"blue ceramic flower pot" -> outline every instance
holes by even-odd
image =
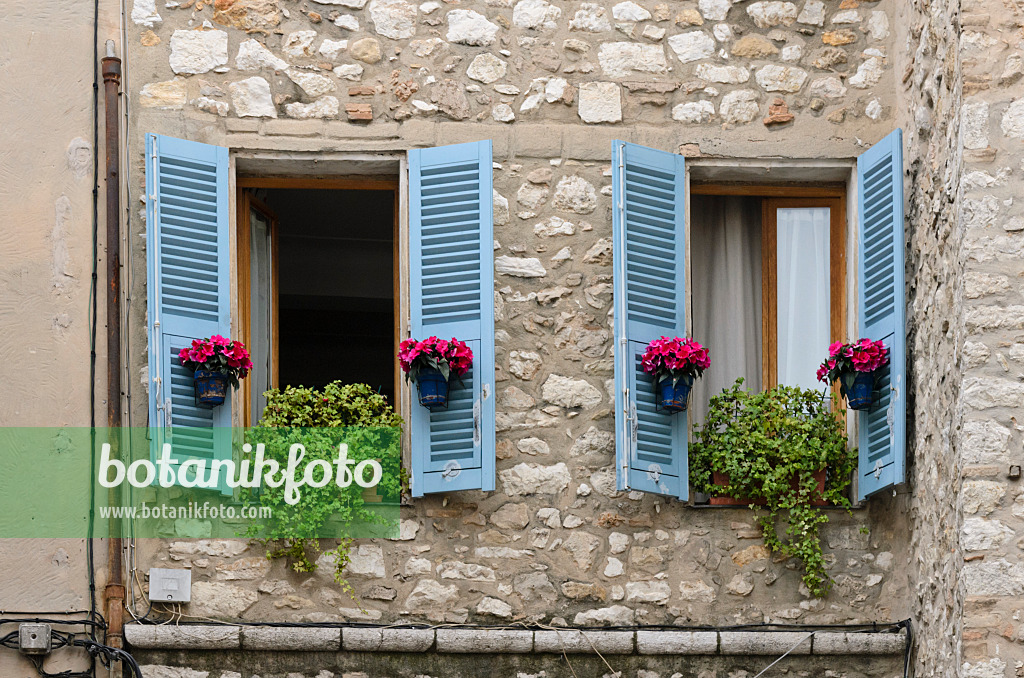
[[[227,376],[218,372],[203,370],[195,370],[194,375],[196,398],[202,403],[211,406],[217,406],[223,404],[227,395],[228,383]]]
[[[430,367],[420,370],[417,376],[417,384],[419,395],[419,401],[422,406],[432,409],[447,408],[449,384],[440,371]]]
[[[673,414],[687,410],[687,402],[693,383],[693,377],[684,376],[673,382],[673,378],[666,378],[660,381],[657,386],[658,404],[660,409]]]
[[[874,372],[844,372],[840,377],[840,389],[847,402],[850,409],[857,410],[866,410],[872,406],[875,377]]]

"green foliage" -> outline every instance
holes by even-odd
[[[848,447],[844,424],[830,400],[821,391],[781,386],[764,392],[752,393],[743,389],[740,378],[732,387],[711,398],[709,412],[704,425],[696,427],[696,442],[689,447],[690,480],[701,492],[766,501],[758,520],[766,545],[774,552],[800,560],[804,567],[803,581],[815,598],[826,596],[832,583],[826,571],[819,530],[829,520],[821,507],[812,503],[821,500],[850,509],[846,493],[857,457]],[[814,474],[827,468],[824,493],[820,493]],[[712,471],[728,474],[728,485],[714,485]],[[778,534],[783,513],[787,522],[783,537]]]
[[[375,492],[386,502],[398,504],[401,490],[400,441],[402,421],[384,397],[367,385],[332,382],[320,390],[303,387],[289,387],[266,391],[267,404],[262,418],[246,439],[253,447],[260,442],[265,443],[266,457],[287,466],[290,442],[301,442],[305,448],[304,466],[316,458],[332,463],[337,458],[339,444],[346,443],[349,449],[348,458],[353,460],[378,459],[384,474]],[[260,526],[252,526],[248,534],[268,545],[268,558],[288,557],[295,572],[314,572],[316,556],[323,551],[319,537],[329,530],[328,521],[339,521],[341,526],[382,521],[381,515],[365,502],[364,489],[355,484],[343,489],[332,482],[320,488],[304,485],[298,504],[290,505],[285,500],[285,487],[260,487],[258,493],[243,491],[243,499],[249,504],[272,508],[273,519]],[[335,581],[352,596],[354,592],[341,573],[349,561],[350,538],[342,538],[335,550]]]

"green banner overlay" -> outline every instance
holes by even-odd
[[[398,537],[401,490],[401,429],[397,427],[277,428],[8,428],[0,428],[0,538],[77,538],[119,536],[173,538],[250,538],[263,539]]]

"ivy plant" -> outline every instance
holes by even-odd
[[[856,461],[855,451],[850,450],[840,410],[823,391],[781,386],[753,394],[742,387],[743,380],[739,379],[730,388],[711,398],[705,424],[695,426],[695,443],[689,447],[690,479],[700,492],[750,499],[750,508],[764,511],[757,519],[766,546],[774,553],[798,559],[803,565],[803,582],[814,597],[824,597],[831,588],[821,544],[820,527],[828,522],[827,514],[814,502],[821,501],[849,509],[851,505],[846,493]],[[826,469],[825,491],[820,492],[816,474]],[[712,475],[713,470],[728,476],[727,484],[716,484]]]
[[[383,474],[375,492],[386,501],[398,502],[403,475],[400,466],[400,437],[402,421],[383,396],[367,385],[332,382],[323,388],[289,387],[266,391],[267,402],[262,418],[248,433],[247,440],[253,446],[262,441],[265,445],[266,457],[286,466],[289,442],[301,442],[305,449],[304,465],[319,458],[330,463],[337,457],[339,443],[349,444],[349,458],[358,462],[372,457],[382,465]],[[328,520],[348,524],[381,522],[381,515],[366,503],[362,489],[356,485],[343,489],[331,482],[322,487],[304,486],[297,504],[288,504],[285,499],[285,487],[259,487],[258,492],[244,491],[243,498],[248,504],[271,508],[272,520],[251,527],[248,534],[268,547],[267,558],[287,558],[295,572],[312,572],[317,569],[316,558],[324,549],[319,538],[309,535],[322,535],[329,530]],[[353,595],[353,590],[343,575],[353,540],[343,537],[332,551],[335,563],[334,578],[342,589]]]

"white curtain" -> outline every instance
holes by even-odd
[[[703,423],[708,409],[708,399],[731,385],[737,377],[745,377],[745,388],[754,391],[761,389],[762,296],[761,291],[761,199],[729,196],[693,196],[691,203],[690,245],[693,325],[690,335],[710,350],[711,365],[702,379],[695,381],[689,407],[691,423]]]
[[[829,243],[830,211],[827,207],[808,208],[778,208],[777,213],[777,347],[777,383],[789,386],[798,386],[810,389],[820,389],[822,385],[815,378],[816,369],[827,353],[827,348],[830,343],[830,247]]]
[[[272,335],[272,282],[270,226],[264,215],[256,210],[251,210],[250,215],[251,232],[250,287],[251,291],[250,308],[250,328],[249,347],[253,368],[249,376],[252,399],[252,423],[255,424],[261,417],[266,404],[266,399],[262,394],[271,387],[272,366],[271,366],[272,354],[271,339]]]

